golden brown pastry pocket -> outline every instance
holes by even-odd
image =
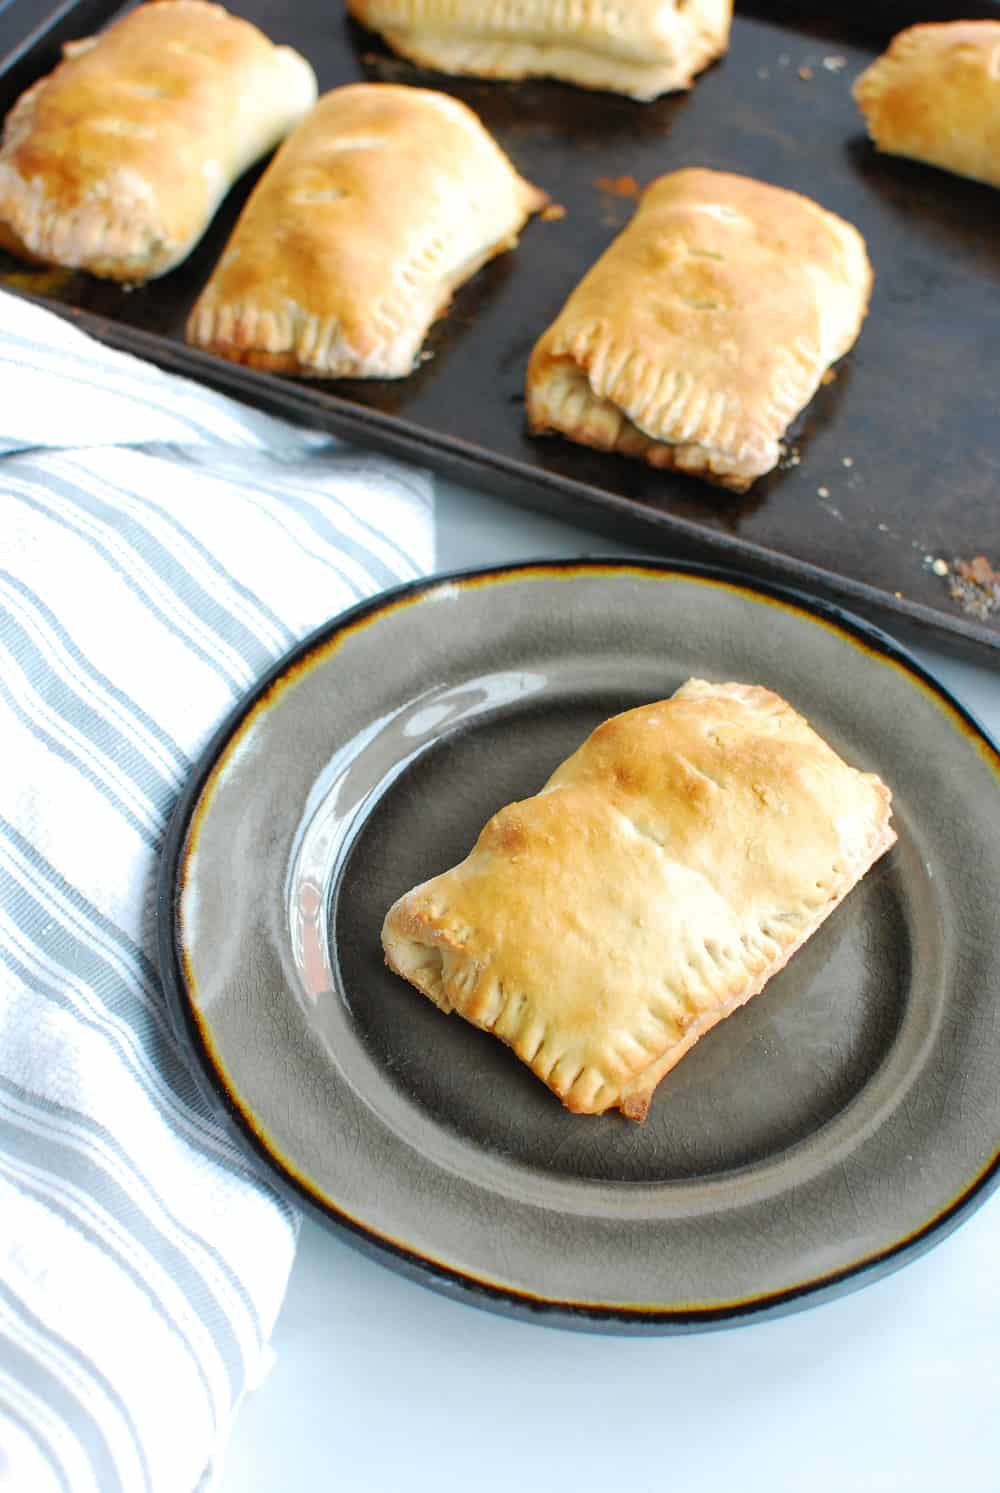
[[[472,111],[454,99],[430,90],[360,83],[327,93],[280,151],[256,187],[188,323],[188,341],[230,359],[273,370],[324,377],[403,377],[412,370],[430,324],[445,310],[455,289],[493,256],[513,246],[527,217],[545,204],[546,195],[522,179]]]
[[[863,239],[854,227],[803,196],[747,178],[703,169],[685,169],[661,178],[645,191],[633,220],[586,275],[534,349],[527,374],[527,413],[533,432],[558,432],[586,445],[639,457],[656,467],[675,468],[741,492],[776,465],[786,427],[813,396],[827,367],[846,353],[857,337],[868,304],[872,275]]]
[[[236,178],[284,137],[316,100],[316,80],[309,63],[290,48],[274,46],[256,27],[203,0],[159,0],[139,7],[98,36],[66,46],[60,66],[23,94],[7,117],[0,154],[0,245],[24,257],[81,269],[115,280],[141,282],[168,272],[191,252]]]
[[[1000,21],[957,21],[938,24],[916,25],[896,35],[887,50],[854,82],[854,97],[866,119],[869,134],[880,151],[910,157],[1000,187]]]
[[[588,0],[587,4],[566,5],[565,0],[525,0],[514,6],[507,0],[348,0],[348,8],[363,25],[380,32],[395,51],[421,65],[448,73],[507,79],[541,76],[561,79],[587,88],[612,90],[644,101],[691,85],[696,74],[727,50],[732,16],[732,0]]]
[[[386,915],[382,938],[388,964],[446,1012],[452,1011],[501,1038],[572,1111],[595,1114],[616,1107],[632,1118],[643,1119],[655,1086],[705,1032],[757,993],[819,926],[896,837],[890,823],[891,794],[879,778],[846,765],[783,699],[763,687],[690,680],[670,698],[610,719],[555,771],[539,795],[503,808],[487,823],[467,860],[405,894]]]

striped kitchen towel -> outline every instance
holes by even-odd
[[[362,597],[431,568],[432,498],[427,476],[292,427],[99,345],[56,315],[0,293],[0,1490],[17,1493],[187,1493],[209,1482],[241,1395],[260,1378],[293,1256],[297,1219],[260,1169],[232,1144],[200,1097],[160,991],[155,962],[154,893],[158,854],[175,797],[211,731],[270,664],[315,625]]]

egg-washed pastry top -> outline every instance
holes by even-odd
[[[871,138],[880,151],[910,157],[1000,187],[1000,21],[961,21],[916,25],[895,35],[887,51],[855,80],[853,95],[864,115]]]
[[[23,94],[7,117],[0,149],[0,245],[22,257],[77,268],[118,281],[141,282],[166,273],[191,253],[232,184],[251,164],[274,147],[314,103],[317,89],[313,69],[295,50],[273,44],[257,27],[204,0],[160,0],[140,6],[97,36],[66,45],[62,63]]]
[[[609,719],[557,769],[537,796],[506,806],[491,818],[465,861],[408,892],[387,912],[382,935],[387,963],[446,1012],[453,1011],[501,1038],[572,1111],[596,1114],[616,1107],[633,1119],[643,1119],[656,1085],[704,1033],[763,988],[897,838],[890,824],[891,793],[878,777],[851,767],[780,697],[763,687],[689,680],[670,698]]]
[[[732,0],[572,0],[347,0],[349,10],[362,24],[381,33],[395,51],[422,66],[449,73],[501,79],[521,79],[536,76],[556,78],[585,87],[613,91],[641,100],[690,86],[696,74],[727,50],[732,16]]]
[[[825,371],[853,345],[866,312],[873,277],[863,239],[852,225],[799,194],[742,176],[691,167],[662,177],[645,190],[633,219],[573,291],[562,311],[534,348],[527,374],[527,414],[533,432],[558,432],[584,444],[641,458],[654,466],[681,470],[741,492],[777,464],[786,427],[814,395]]]
[[[493,256],[514,246],[525,220],[547,202],[546,194],[522,179],[474,113],[459,101],[434,91],[384,84],[356,84],[327,92],[284,145],[256,186],[187,324],[188,341],[229,359],[272,370],[313,376],[398,378],[412,372],[430,324],[446,310],[455,289]]]

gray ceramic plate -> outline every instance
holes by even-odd
[[[880,634],[831,610],[694,568],[595,563],[538,565],[437,580],[386,596],[330,624],[282,664],[225,727],[196,774],[172,824],[161,893],[162,967],[215,1093],[288,1184],[380,1257],[440,1288],[506,1310],[571,1325],[646,1330],[688,1329],[801,1305],[897,1265],[951,1228],[997,1182],[1000,1153],[1000,756],[951,698]],[[899,843],[759,998],[713,1030],[659,1087],[647,1122],[571,1116],[501,1043],[437,1009],[384,969],[378,936],[385,909],[404,889],[461,858],[496,807],[536,790],[561,758],[608,714],[670,693],[689,675],[764,683],[788,697],[852,764],[881,773],[893,787]]]

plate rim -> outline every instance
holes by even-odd
[[[514,1289],[447,1265],[368,1227],[310,1186],[268,1140],[232,1093],[189,998],[180,947],[180,895],[187,838],[205,788],[231,738],[276,683],[290,675],[315,649],[438,587],[552,574],[554,578],[634,572],[713,583],[769,600],[825,624],[902,669],[950,709],[995,760],[990,764],[1000,780],[1000,743],[971,710],[903,644],[875,624],[831,600],[720,565],[696,561],[627,554],[536,558],[438,571],[381,591],[326,619],[278,658],[236,703],[211,734],[195,762],[171,812],[161,850],[155,893],[157,963],[165,997],[186,1042],[197,1089],[234,1140],[266,1167],[268,1180],[284,1198],[377,1262],[448,1297],[512,1317],[569,1329],[627,1334],[672,1335],[723,1328],[787,1315],[851,1292],[895,1272],[946,1239],[1000,1186],[1000,1152],[946,1208],[900,1240],[829,1274],[744,1301],[702,1308],[584,1303]]]

